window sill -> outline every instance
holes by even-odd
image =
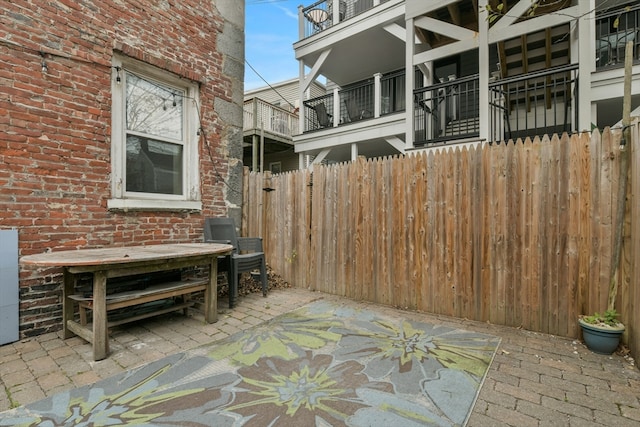
[[[177,211],[181,212],[186,211],[202,211],[202,205],[201,201],[167,200],[128,199],[111,199],[107,201],[107,209],[114,211]]]

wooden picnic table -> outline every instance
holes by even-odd
[[[217,322],[217,257],[230,254],[233,248],[231,245],[211,243],[181,243],[138,246],[114,247],[62,251],[23,256],[20,260],[21,264],[43,267],[62,267],[64,271],[63,302],[63,326],[65,339],[75,335],[82,337],[93,345],[94,360],[101,360],[107,357],[109,352],[107,310],[107,279],[183,268],[202,265],[209,265],[209,279],[206,284],[204,310],[205,320],[209,323]],[[74,301],[71,297],[74,293],[75,285],[78,275],[92,274],[92,300],[93,319],[91,327],[79,323],[74,320]]]

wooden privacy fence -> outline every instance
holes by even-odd
[[[615,228],[621,132],[606,129],[602,133],[565,135],[522,142],[436,150],[399,157],[358,161],[275,175],[246,172],[243,233],[263,236],[269,265],[294,286],[384,304],[571,337],[578,337],[577,315],[606,310]],[[639,300],[633,286],[632,245],[638,245],[636,216],[631,211],[640,212],[640,204],[631,198],[632,188],[638,188],[637,170],[639,150],[633,149],[630,153],[630,183],[617,308],[630,333],[637,331],[633,310]],[[638,133],[635,125],[633,145],[637,145]]]

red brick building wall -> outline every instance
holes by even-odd
[[[215,5],[222,3],[233,9],[233,1],[161,0],[113,1],[59,1],[13,0],[2,4],[0,23],[0,206],[0,228],[18,228],[20,256],[48,251],[115,245],[170,243],[201,241],[204,217],[228,214],[230,184],[238,164],[232,153],[241,145],[242,76],[224,73],[225,62],[236,61],[241,74],[243,58],[232,58],[219,47],[219,40],[226,28],[232,28],[239,22],[228,22]],[[199,142],[201,210],[138,210],[130,211],[109,209],[107,204],[112,195],[111,126],[113,59],[114,53],[138,60],[198,84],[200,121],[203,132]],[[20,332],[22,337],[44,333],[61,328],[61,270],[20,269]],[[213,106],[226,105],[234,112],[232,121],[220,115]],[[234,13],[244,16],[244,2],[240,2]],[[242,29],[235,28],[234,34],[242,34]]]

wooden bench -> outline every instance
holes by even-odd
[[[179,281],[164,282],[151,285],[143,289],[128,290],[106,295],[106,308],[107,312],[148,303],[182,297],[182,302],[173,302],[167,307],[163,307],[146,312],[124,317],[116,320],[107,320],[107,326],[111,327],[183,309],[186,316],[187,310],[195,304],[195,300],[189,300],[192,293],[206,290],[208,279],[189,279]],[[93,309],[93,297],[74,294],[68,297],[77,302],[79,307],[80,324],[85,327],[88,323],[87,311]]]

